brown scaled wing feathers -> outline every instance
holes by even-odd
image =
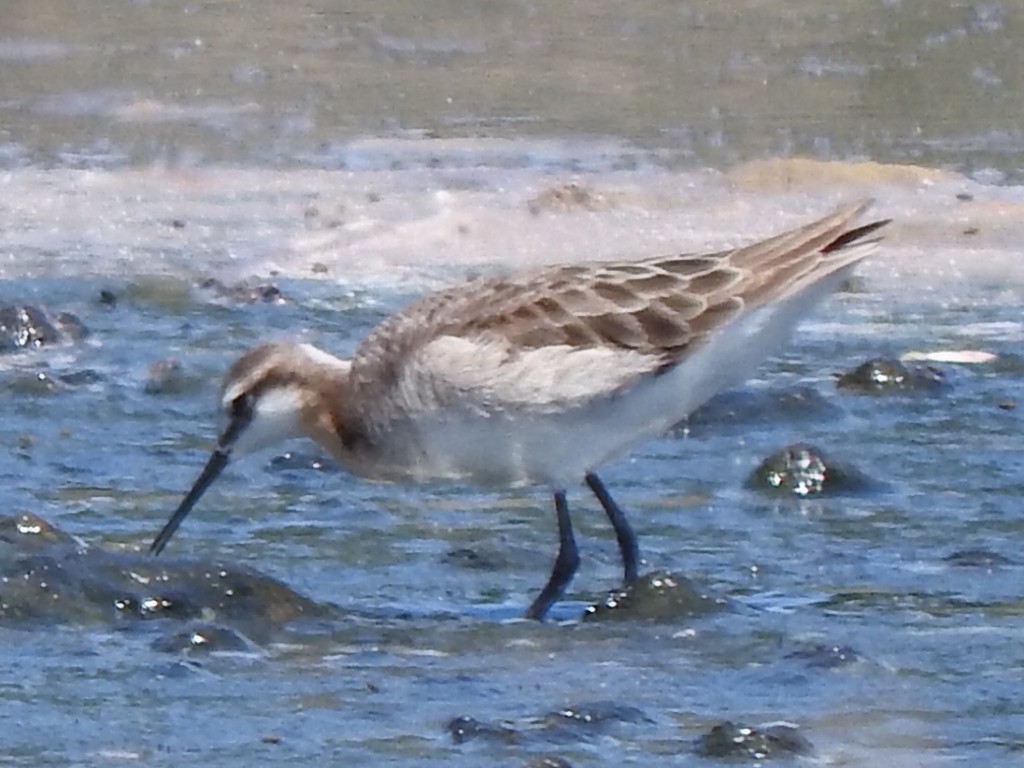
[[[545,268],[501,278],[481,279],[424,297],[383,322],[363,341],[353,359],[353,376],[363,380],[385,374],[384,379],[393,381],[399,359],[441,336],[497,336],[512,346],[529,349],[555,345],[578,347],[610,346],[658,356],[664,364],[679,358],[686,349],[729,321],[744,309],[782,298],[860,259],[863,253],[845,251],[886,222],[877,222],[856,228],[850,227],[870,204],[865,202],[843,207],[815,222],[748,246],[715,254],[685,255]]]

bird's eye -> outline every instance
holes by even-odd
[[[240,420],[247,421],[251,415],[253,397],[248,393],[243,393],[233,399],[230,405],[230,415],[233,421]]]

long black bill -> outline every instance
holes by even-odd
[[[206,490],[214,481],[228,463],[230,458],[230,452],[222,448],[217,448],[213,453],[198,478],[173,515],[154,540],[149,551],[154,555],[159,555],[173,536],[182,522]]]

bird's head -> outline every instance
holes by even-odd
[[[302,437],[320,438],[325,430],[323,423],[327,408],[327,394],[348,376],[349,362],[335,357],[308,344],[275,343],[262,344],[249,350],[233,363],[225,376],[221,391],[223,426],[214,449],[204,468],[170,519],[152,543],[150,550],[155,555],[162,551],[186,516],[231,460],[264,449],[291,438]]]

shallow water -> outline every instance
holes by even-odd
[[[294,627],[251,653],[213,654],[191,665],[150,647],[167,623],[3,629],[6,709],[21,721],[61,728],[58,736],[23,730],[9,744],[27,765],[68,760],[98,765],[131,754],[147,764],[176,764],[201,756],[241,764],[257,759],[323,760],[523,764],[530,754],[557,753],[577,764],[613,764],[629,759],[694,764],[690,741],[719,719],[796,721],[826,761],[841,763],[935,764],[944,760],[1005,760],[1018,748],[1020,603],[1018,418],[996,404],[1017,394],[1020,372],[948,367],[949,392],[937,397],[874,397],[838,392],[830,377],[863,357],[909,347],[978,347],[1013,355],[1020,321],[1017,307],[978,286],[958,325],[941,326],[927,305],[910,300],[896,306],[861,293],[832,300],[748,389],[808,384],[839,410],[793,420],[714,424],[654,441],[602,474],[639,530],[647,567],[671,568],[736,604],[726,613],[692,621],[576,624],[571,621],[620,576],[614,542],[594,502],[578,491],[572,497],[585,561],[569,595],[554,611],[560,624],[512,623],[545,578],[554,544],[553,518],[542,493],[485,494],[462,487],[406,488],[370,485],[336,472],[272,469],[264,459],[238,464],[212,489],[171,545],[170,556],[218,557],[259,568],[312,597],[343,608],[337,618]],[[215,426],[215,381],[232,354],[258,336],[306,328],[319,342],[343,348],[401,299],[389,293],[361,301],[329,282],[288,282],[291,304],[221,306],[201,292],[170,306],[164,300],[179,288],[145,293],[134,278],[17,283],[18,290],[79,314],[93,332],[85,343],[6,358],[8,444],[20,445],[3,472],[9,509],[34,511],[94,544],[146,546],[199,468]],[[810,441],[887,484],[877,493],[815,501],[767,498],[743,485],[762,456],[794,439]],[[608,700],[640,709],[646,719],[565,737],[535,724],[549,711]],[[460,714],[509,723],[527,734],[516,744],[452,744],[443,725]],[[179,357],[196,383],[179,394],[144,395],[145,366],[170,354]],[[97,373],[95,382],[38,393],[20,384],[41,371],[51,379],[87,368]],[[818,646],[849,646],[858,661],[824,669],[790,654]],[[1009,565],[956,567],[944,559],[968,548],[1008,557]],[[112,310],[95,301],[102,288],[126,297]],[[491,567],[464,567],[457,552],[468,548]]]
[[[841,4],[793,0],[783,8],[754,0],[727,3],[599,2],[465,4],[451,1],[417,5],[384,1],[348,3],[343,9],[322,0],[287,4],[250,0],[244,4],[10,0],[0,30],[4,91],[0,101],[0,158],[15,167],[121,167],[155,162],[186,167],[216,163],[359,168],[389,168],[397,159],[360,139],[382,137],[491,138],[568,141],[572,149],[537,150],[536,160],[567,170],[603,170],[666,162],[690,167],[721,166],[759,157],[801,154],[827,158],[914,162],[1019,178],[1021,86],[1024,67],[1017,52],[1024,14],[1018,3],[903,0]],[[578,145],[584,138],[597,142],[587,152]]]
[[[615,542],[595,502],[579,488],[571,496],[584,565],[547,626],[515,621],[546,577],[555,545],[553,516],[543,492],[488,493],[450,485],[410,488],[368,484],[338,472],[284,467],[263,456],[231,467],[188,519],[166,555],[221,559],[260,569],[335,611],[270,632],[247,651],[170,653],[160,643],[180,626],[171,620],[6,621],[0,629],[0,682],[7,762],[20,765],[179,765],[198,761],[521,766],[537,755],[559,754],[574,765],[699,765],[692,741],[717,722],[796,721],[823,762],[840,765],[1013,764],[1023,744],[1019,411],[998,407],[1020,397],[1021,261],[1018,8],[1011,4],[876,3],[826,10],[821,3],[743,4],[634,5],[484,6],[472,16],[458,3],[402,14],[378,3],[339,13],[314,5],[148,4],[13,3],[0,27],[2,141],[0,299],[77,313],[92,333],[83,341],[0,357],[5,461],[0,466],[6,512],[31,511],[95,546],[146,547],[201,467],[216,430],[216,381],[236,353],[263,338],[300,337],[343,355],[382,317],[425,289],[478,272],[528,263],[721,246],[766,234],[857,196],[875,196],[878,215],[896,218],[884,251],[862,269],[863,287],[830,300],[806,323],[784,355],[759,369],[744,390],[813,388],[826,405],[796,413],[695,424],[644,446],[601,474],[639,532],[646,569],[670,568],[730,603],[730,610],[690,620],[578,623],[578,615],[620,578]],[[812,443],[884,484],[870,493],[814,500],[767,497],[744,486],[762,457],[796,439]],[[949,387],[936,396],[869,397],[835,389],[834,375],[880,353],[981,348],[1001,356],[990,365],[942,365]],[[546,727],[548,712],[609,702],[638,709],[591,728]],[[286,301],[255,304],[197,285],[205,279],[274,281]],[[444,725],[459,715],[515,728],[517,739],[454,742]],[[147,395],[148,366],[172,356],[183,366],[178,389]],[[855,164],[863,158],[941,165],[944,171]],[[843,163],[733,163],[802,154]],[[828,663],[831,647],[849,647],[853,663]]]

